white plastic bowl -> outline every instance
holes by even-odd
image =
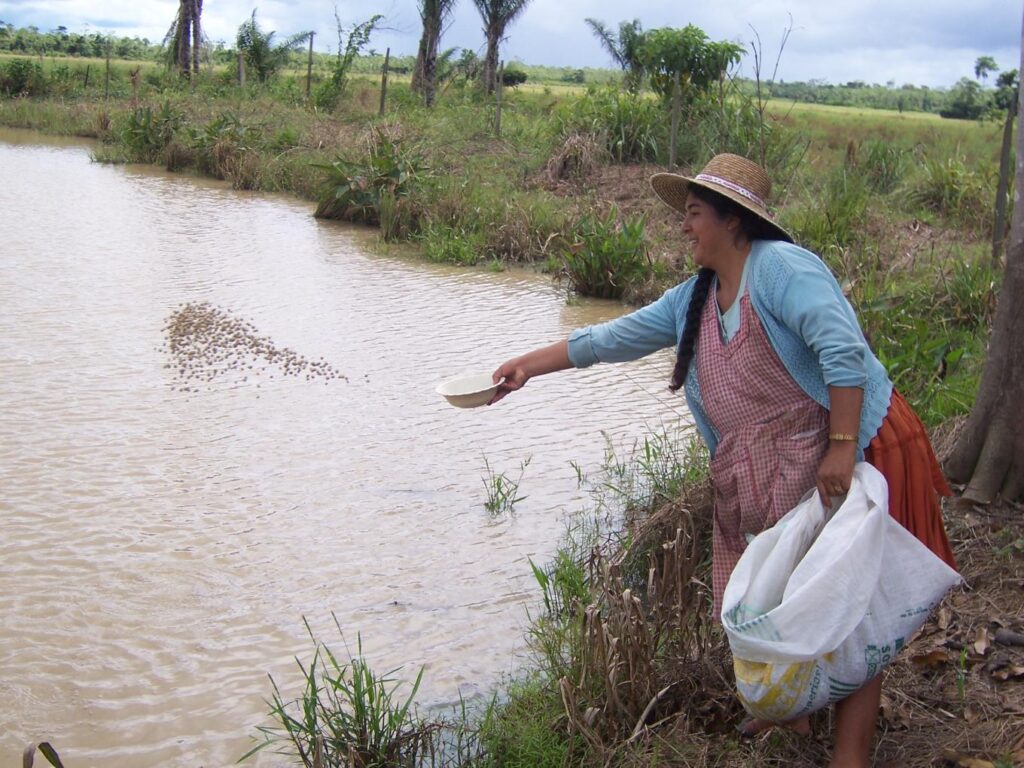
[[[463,408],[472,408],[485,405],[492,399],[498,388],[498,384],[493,383],[491,374],[464,374],[441,382],[436,388],[437,393],[445,397],[452,406]]]

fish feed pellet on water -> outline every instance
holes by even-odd
[[[269,336],[260,335],[254,325],[208,302],[191,302],[181,306],[170,315],[164,329],[166,350],[172,359],[165,367],[174,370],[176,381],[174,388],[183,391],[198,391],[198,385],[228,375],[241,381],[274,369],[288,376],[327,383],[337,379],[348,381],[347,377],[321,358],[317,360],[310,360],[290,349],[277,347]]]

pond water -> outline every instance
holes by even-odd
[[[313,650],[302,619],[334,650],[344,650],[332,614],[354,652],[358,637],[372,667],[410,679],[425,666],[419,701],[428,706],[484,697],[522,662],[526,607],[538,599],[527,559],[543,563],[553,554],[570,516],[586,503],[570,461],[596,472],[608,439],[620,446],[686,418],[682,403],[664,390],[672,355],[545,377],[493,408],[453,409],[433,391],[437,381],[464,370],[490,371],[508,357],[625,310],[612,302],[572,302],[542,274],[447,268],[379,251],[374,232],[313,219],[310,204],[289,198],[232,191],[223,184],[171,175],[149,167],[114,167],[91,163],[89,146],[15,131],[0,131],[0,612],[0,764],[14,764],[27,742],[51,739],[69,767],[220,766],[232,763],[251,746],[257,724],[265,724],[270,673],[288,696],[297,694],[295,656],[308,661]],[[183,305],[205,302],[307,359],[324,359],[348,380],[286,375],[276,368],[224,372],[186,387],[165,343],[168,318]],[[515,479],[528,458],[514,515],[491,516],[485,509],[485,463]],[[252,764],[280,764],[268,754]]]

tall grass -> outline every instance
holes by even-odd
[[[567,101],[556,116],[560,135],[583,134],[593,135],[616,162],[654,161],[658,158],[660,149],[665,146],[666,126],[664,111],[657,101],[649,97],[628,92],[616,87],[589,88],[585,94],[577,99]]]
[[[977,233],[984,233],[990,229],[994,215],[994,180],[991,172],[975,170],[969,167],[962,156],[953,155],[944,157],[927,156],[923,158],[918,174],[908,182],[906,193],[909,202],[946,218]]]
[[[870,195],[869,187],[864,175],[849,167],[838,167],[828,174],[823,184],[817,187],[813,196],[799,208],[787,210],[781,219],[802,245],[826,257],[836,250],[852,245],[861,237]]]
[[[270,715],[276,724],[258,727],[259,743],[241,758],[240,763],[266,748],[295,760],[307,768],[443,768],[447,766],[471,767],[481,752],[475,736],[467,727],[468,718],[464,707],[453,720],[420,718],[414,711],[414,700],[423,676],[422,668],[406,693],[400,691],[404,684],[394,676],[399,670],[378,674],[369,665],[362,653],[361,637],[357,642],[356,655],[342,662],[327,645],[317,640],[307,621],[306,626],[316,649],[308,665],[296,659],[304,681],[303,691],[293,699],[286,699],[273,679]]]

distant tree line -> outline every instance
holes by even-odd
[[[816,104],[936,113],[950,118],[975,119],[1005,115],[1008,104],[1016,102],[1017,70],[1000,71],[992,57],[984,56],[977,59],[973,78],[965,76],[948,89],[889,82],[883,85],[856,80],[837,85],[822,81],[761,83],[772,98]],[[593,34],[599,38],[622,73],[596,69],[536,67],[515,64],[504,76],[505,85],[515,85],[527,79],[581,84],[619,79],[633,91],[647,81],[656,91],[664,93],[671,87],[672,50],[682,50],[705,67],[694,70],[695,84],[720,76],[726,64],[738,54],[728,44],[709,41],[694,29],[644,31],[638,20],[620,23],[617,33],[598,20],[585,19]],[[166,61],[169,46],[144,38],[73,32],[62,26],[44,32],[33,26],[21,28],[0,20],[0,53],[34,56],[61,56]],[[457,77],[481,77],[493,83],[496,45],[481,57],[472,51],[455,48],[440,51],[437,45],[453,4],[439,0],[419,0],[426,33],[416,57],[392,57],[392,72],[412,74],[416,86],[430,102],[433,96],[430,83]],[[308,40],[309,32],[300,33],[271,51],[271,33],[263,41],[254,17],[240,27],[238,49],[202,40],[202,59],[223,64],[235,62],[239,50],[252,59],[260,80],[267,73],[261,64],[269,61],[279,68],[298,43]],[[496,15],[507,24],[522,12],[526,2],[480,2],[483,21]],[[379,57],[371,51],[351,63],[351,72],[379,70]],[[262,52],[259,42],[267,43],[267,56],[256,56]],[[193,44],[193,69],[197,68],[196,50]],[[176,40],[162,41],[177,50]],[[998,72],[991,87],[987,80]],[[248,23],[250,35],[241,34]],[[187,27],[179,22],[172,30]]]
[[[31,55],[55,55],[102,58],[108,55],[119,59],[142,60],[158,59],[161,55],[162,47],[145,38],[105,35],[95,32],[87,34],[72,32],[62,25],[49,32],[43,32],[33,26],[18,29],[12,24],[0,21],[0,53],[7,53]]]

